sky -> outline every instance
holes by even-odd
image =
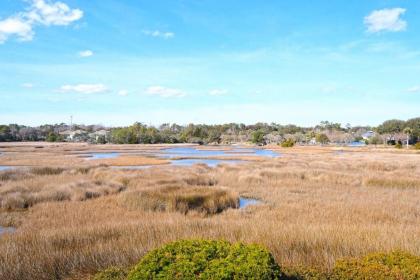
[[[406,119],[420,116],[420,2],[416,0],[397,1],[379,0],[313,0],[270,0],[262,1],[240,0],[61,0],[0,0],[0,124],[17,123],[27,125],[38,125],[48,123],[69,123],[72,115],[74,123],[99,124],[110,126],[130,125],[135,122],[156,125],[175,122],[180,124],[197,123],[211,124],[237,122],[242,123],[271,122],[311,126],[325,120],[356,125],[376,125],[391,118]]]

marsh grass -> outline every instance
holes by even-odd
[[[142,156],[120,156],[116,158],[106,159],[101,159],[93,160],[91,161],[95,164],[105,164],[111,166],[132,166],[153,165],[162,165],[169,164],[169,161],[164,159]]]
[[[36,168],[31,168],[30,172],[35,175],[43,176],[50,175],[58,175],[64,172],[65,169],[64,168],[56,167],[34,167]]]
[[[0,209],[11,211],[12,210],[25,209],[33,206],[39,203],[55,201],[82,201],[120,192],[124,190],[125,186],[121,183],[110,180],[105,181],[92,178],[84,169],[81,174],[79,169],[67,171],[61,168],[54,168],[46,167],[44,168],[33,168],[26,171],[7,171],[3,177],[0,192]]]
[[[149,251],[172,241],[191,238],[224,239],[231,242],[258,243],[267,247],[281,267],[289,270],[288,275],[296,275],[299,266],[308,275],[331,270],[337,259],[362,256],[373,252],[401,250],[420,256],[420,187],[420,156],[409,151],[383,148],[344,149],[344,153],[337,156],[332,148],[297,147],[283,153],[283,157],[245,164],[210,168],[198,165],[190,168],[158,167],[145,170],[119,170],[82,164],[71,167],[72,157],[62,159],[62,166],[67,166],[64,172],[54,175],[36,175],[27,170],[8,172],[5,180],[0,181],[0,200],[15,197],[40,198],[25,211],[11,207],[11,212],[1,211],[0,221],[18,225],[16,233],[0,236],[0,279],[80,279],[79,275],[90,275],[112,266],[130,267]],[[184,215],[186,209],[195,204],[197,193],[205,197],[214,197],[211,193],[205,196],[207,189],[212,191],[221,189],[243,196],[260,198],[266,203],[243,210],[228,208],[215,215]],[[184,206],[178,211],[153,211],[157,201],[179,196]],[[42,148],[60,154],[64,149],[88,151],[89,146],[71,145]],[[23,151],[14,158],[23,159],[33,148],[9,148]],[[98,191],[100,195],[84,195],[86,190]],[[14,217],[3,213],[25,213]],[[133,146],[123,145],[119,149],[133,149]],[[150,196],[147,200],[139,200],[143,195]],[[53,156],[50,161],[55,162],[57,156]],[[102,150],[116,148],[105,146]],[[189,195],[194,203],[189,204]]]
[[[186,187],[172,186],[142,191],[127,192],[121,195],[121,204],[132,210],[157,211],[179,212],[185,214],[193,212],[208,215],[217,214],[229,208],[239,208],[239,196],[231,191],[224,188],[216,187],[190,186]]]
[[[364,182],[365,187],[366,186],[383,187],[390,188],[416,188],[420,189],[420,180],[415,178],[387,177],[370,177],[372,178],[367,178]]]

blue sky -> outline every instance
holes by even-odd
[[[0,123],[17,123],[31,125],[68,122],[72,114],[76,123],[94,123],[108,125],[128,125],[136,121],[157,125],[165,122],[190,123],[262,122],[293,123],[301,125],[313,125],[325,120],[344,123],[376,125],[389,118],[405,119],[420,116],[420,17],[420,1],[368,1],[320,0],[316,1],[180,0],[155,1],[137,0],[50,0],[0,0]]]

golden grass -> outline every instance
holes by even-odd
[[[96,180],[90,177],[86,170],[82,169],[77,169],[68,171],[58,168],[48,168],[34,168],[26,171],[18,170],[7,171],[2,174],[0,185],[0,210],[14,210],[23,209],[34,206],[36,204],[51,201],[81,201],[100,197],[101,196],[119,192],[126,188],[122,183],[110,181]]]
[[[386,178],[382,177],[370,177],[372,178],[367,178],[364,182],[365,187],[366,186],[384,187],[395,188],[420,188],[420,181],[419,179],[411,178],[396,178],[390,177]]]
[[[170,241],[186,238],[205,238],[258,243],[266,245],[283,267],[308,266],[329,270],[338,258],[358,256],[378,251],[404,250],[420,256],[420,157],[414,153],[369,149],[362,151],[336,154],[334,148],[295,147],[287,151],[293,151],[283,157],[233,166],[227,165],[212,169],[204,166],[187,168],[164,166],[143,170],[124,170],[101,167],[90,168],[75,166],[55,175],[37,175],[28,170],[10,171],[0,183],[0,197],[2,201],[12,193],[25,193],[30,196],[52,194],[59,190],[68,192],[76,198],[56,202],[56,197],[39,201],[24,212],[0,212],[0,225],[18,225],[16,234],[7,234],[0,237],[0,279],[38,279],[77,278],[81,275],[90,275],[101,269],[114,265],[126,267],[132,265],[148,251]],[[193,198],[199,191],[204,197],[209,189],[226,191],[233,194],[262,199],[264,203],[243,209],[228,209],[216,215],[184,215],[185,211],[150,211],[150,207],[142,207],[148,200],[141,201],[139,208],[136,196],[149,195],[153,199],[161,196],[163,190],[172,190],[172,195],[164,196],[162,200],[175,195],[186,196],[191,190]],[[84,182],[96,190],[98,181],[107,184],[123,185],[125,189],[121,192],[105,192],[95,199],[83,200],[76,196],[77,182]],[[130,207],[130,199],[134,199],[134,207]],[[121,149],[133,149],[124,145]],[[72,146],[66,146],[70,154]]]
[[[191,187],[169,186],[167,187],[163,187],[141,191],[130,191],[123,194],[120,199],[120,205],[128,208],[131,210],[158,211],[179,212],[185,214],[193,212],[195,213],[207,215],[220,213],[220,212],[229,208],[238,208],[239,204],[239,199],[238,195],[224,188],[216,187]]]
[[[121,156],[116,158],[104,159],[92,160],[93,165],[94,164],[103,164],[111,166],[132,166],[153,165],[160,165],[167,164],[171,163],[167,160],[157,158],[140,156]]]

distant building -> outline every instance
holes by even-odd
[[[70,131],[72,130],[68,130],[58,133],[63,136],[66,141],[73,142],[81,142],[86,140],[88,135],[87,136],[87,132],[83,130],[78,130]]]
[[[375,136],[375,132],[371,131],[368,131],[362,134],[362,138],[365,140],[368,140]]]
[[[103,139],[105,142],[110,136],[110,131],[108,131],[103,129],[101,130],[100,130],[93,132],[88,135],[90,140],[90,141],[95,142],[100,142],[99,140]]]

